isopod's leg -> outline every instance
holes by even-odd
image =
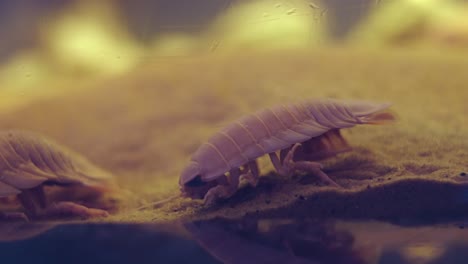
[[[26,215],[29,217],[36,217],[40,212],[40,205],[37,204],[38,202],[41,203],[37,198],[37,194],[38,192],[31,189],[27,190],[23,190],[22,193],[18,194],[18,198],[20,202],[25,210]],[[35,187],[38,188],[40,187]]]
[[[205,194],[204,201],[205,204],[211,204],[215,202],[218,198],[227,198],[233,195],[237,190],[239,183],[239,179],[241,175],[241,171],[239,168],[235,168],[230,171],[229,185],[219,185],[211,189]]]
[[[304,171],[309,172],[319,177],[322,181],[326,182],[331,185],[337,187],[341,187],[341,186],[331,179],[327,174],[322,171],[322,166],[320,163],[308,161],[297,161],[299,162],[294,162],[293,166],[294,168],[295,169]]]
[[[283,161],[282,165],[286,171],[288,171],[290,174],[294,169],[294,153],[296,152],[297,148],[301,146],[300,142],[293,145],[293,146],[289,151],[285,157]]]
[[[300,143],[298,143],[293,146],[286,149],[283,149],[280,153],[280,157],[279,159],[276,153],[276,152],[269,153],[269,156],[272,163],[276,171],[280,174],[284,176],[289,176],[294,170],[294,168],[290,165],[294,163],[293,159],[294,153],[296,150],[300,145]]]
[[[72,202],[60,202],[54,203],[48,206],[42,185],[32,189],[25,190],[20,194],[18,196],[19,199],[26,211],[26,215],[33,218],[39,217],[56,216],[61,216],[65,215],[68,216],[91,217],[108,216],[107,211],[99,209],[88,208],[82,205],[77,204]]]
[[[250,171],[240,176],[247,180],[249,184],[253,187],[254,187],[258,184],[259,176],[260,173],[259,172],[258,164],[257,164],[256,160],[252,160],[254,161],[251,161],[247,164]]]
[[[282,149],[280,152],[280,160],[281,164],[283,163],[285,159],[287,154],[290,152],[291,148],[292,147],[287,147],[289,148]]]
[[[284,175],[288,175],[289,171],[285,170],[285,169],[280,161],[280,160],[275,152],[271,152],[273,153],[269,153],[269,156],[272,163],[275,169],[279,174]]]
[[[39,216],[46,207],[47,205],[47,201],[43,185],[40,185],[31,189],[25,190],[20,194],[18,196],[19,200],[26,211],[26,215],[33,218]]]
[[[47,205],[47,199],[44,190],[43,185],[40,185],[30,190],[32,196],[36,201],[37,202],[39,207],[41,208],[45,208]]]
[[[322,181],[326,182],[331,185],[338,187],[341,187],[337,183],[330,178],[327,174],[322,171],[323,168],[321,164],[317,162],[307,161],[293,161],[294,153],[301,143],[296,143],[292,148],[288,154],[287,154],[283,163],[283,168],[290,173],[295,170],[300,170],[304,171],[309,172],[319,177]]]
[[[250,175],[252,174],[250,171],[249,163],[245,163],[247,164],[242,165],[240,171],[240,175],[241,173],[240,179],[244,179],[247,180],[252,186],[251,179],[254,176]]]
[[[63,201],[61,202],[53,203],[44,211],[44,215],[49,216],[78,216],[83,218],[96,217],[105,217],[110,216],[108,212],[104,210],[91,208],[72,202]]]

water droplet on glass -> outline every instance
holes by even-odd
[[[213,52],[217,49],[220,43],[220,42],[216,40],[214,41],[213,42],[210,48],[210,51]]]
[[[293,9],[289,9],[286,13],[289,15],[295,14],[296,12],[296,8],[291,8]]]
[[[280,8],[281,6],[280,2],[279,4],[278,2],[276,5],[275,3],[275,8]]]
[[[309,5],[312,9],[320,9],[320,7],[314,3],[310,2]]]
[[[327,11],[326,8],[322,10],[320,14],[321,17],[323,17],[323,16],[326,12]]]

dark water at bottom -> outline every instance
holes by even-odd
[[[207,221],[163,225],[103,224],[73,224],[65,225],[14,223],[0,223],[0,264],[49,263],[115,263],[254,263],[383,263],[425,263],[464,264],[468,263],[468,231],[463,222],[432,225],[415,225],[403,226],[380,222],[357,222],[334,220],[290,219],[245,219],[237,221],[221,219]]]

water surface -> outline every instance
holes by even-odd
[[[446,263],[465,263],[468,258],[468,232],[464,222],[450,223],[440,223],[433,225],[396,225],[382,222],[302,219],[246,219],[237,220],[217,219],[187,223],[159,224],[69,224],[65,225],[18,223],[2,223],[0,227],[0,255],[1,263],[9,264],[34,263],[337,263]]]

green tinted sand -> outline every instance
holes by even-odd
[[[91,161],[115,174],[121,186],[133,192],[122,201],[122,211],[106,220],[121,222],[139,222],[205,218],[217,216],[240,217],[246,214],[264,216],[335,216],[351,218],[384,218],[420,216],[459,216],[468,214],[468,176],[463,176],[468,170],[468,54],[442,54],[428,51],[412,52],[392,51],[369,52],[335,49],[315,53],[287,52],[271,54],[240,54],[181,58],[159,59],[126,76],[96,84],[93,88],[45,101],[37,101],[0,117],[1,129],[27,129],[43,133],[87,156]],[[198,202],[179,198],[157,208],[139,211],[137,207],[178,193],[178,174],[194,150],[215,131],[230,121],[260,108],[299,99],[317,97],[354,98],[395,103],[392,107],[399,118],[396,123],[384,126],[363,126],[343,131],[344,136],[355,150],[325,161],[325,171],[344,188],[339,189],[323,186],[312,176],[302,175],[286,178],[268,172],[273,169],[265,159],[261,163],[262,177],[257,188],[245,186],[230,199],[207,209]]]

